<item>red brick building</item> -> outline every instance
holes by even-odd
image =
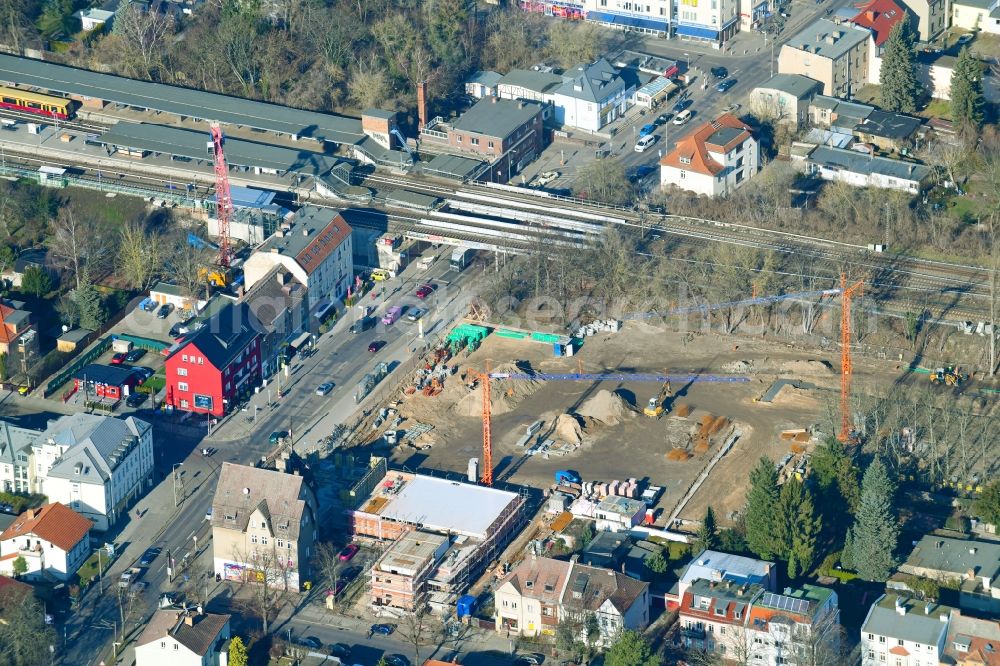
[[[241,400],[249,396],[261,380],[261,327],[245,303],[227,305],[207,320],[175,349],[166,360],[166,404],[182,410],[221,416]]]

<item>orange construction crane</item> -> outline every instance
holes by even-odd
[[[491,431],[491,407],[490,384],[490,374],[489,361],[487,361],[484,373],[480,375],[480,380],[482,387],[482,392],[483,406],[482,410],[483,428],[483,460],[482,483],[487,486],[492,486],[493,480],[492,452]]]
[[[850,406],[849,402],[851,385],[852,370],[851,347],[851,301],[853,297],[862,295],[863,282],[858,282],[848,288],[846,274],[841,273],[841,282],[842,311],[841,322],[841,428],[837,438],[842,442],[846,442],[850,438],[851,428]]]

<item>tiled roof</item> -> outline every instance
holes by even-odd
[[[93,525],[92,522],[60,503],[55,502],[36,509],[30,509],[21,514],[0,536],[0,541],[5,541],[26,534],[31,534],[50,543],[64,551],[69,551],[86,536]]]
[[[350,237],[351,229],[346,220],[335,210],[319,208],[314,206],[303,206],[289,222],[290,229],[280,229],[272,234],[254,253],[274,253],[293,257],[307,274],[312,274],[337,247]]]
[[[951,614],[948,637],[942,657],[942,663],[954,663],[981,664],[985,666],[1000,666],[1000,622],[996,619],[983,619],[963,616],[959,610],[953,610]]]
[[[750,127],[731,114],[725,113],[715,120],[705,124],[679,142],[674,149],[660,160],[661,165],[710,176],[718,175],[725,167],[711,158],[708,149],[709,144],[724,147],[741,143],[751,136]]]
[[[543,557],[531,556],[523,560],[506,576],[501,585],[509,582],[521,595],[549,603],[558,603],[570,566],[570,562]]]
[[[231,616],[176,610],[161,610],[155,612],[137,642],[137,646],[143,646],[168,636],[173,638],[197,655],[205,656],[228,623]],[[186,615],[190,617],[191,626],[185,622]]]
[[[627,84],[616,69],[606,60],[602,58],[592,63],[579,65],[573,69],[565,72],[563,76],[564,82],[554,93],[568,97],[599,104],[623,91]]]
[[[747,607],[759,599],[763,589],[760,584],[740,585],[729,581],[715,582],[699,579],[689,587],[681,601],[681,614],[705,617],[718,622],[738,623],[743,624],[742,616]]]
[[[13,307],[0,301],[0,336],[0,343],[10,344],[19,338],[27,326],[28,320],[30,315],[26,312]]]
[[[586,566],[574,563],[569,574],[569,581],[561,602],[565,607],[588,611],[596,611],[608,600],[623,615],[635,603],[648,587],[648,583],[643,582],[612,570]]]
[[[79,413],[62,417],[50,423],[44,435],[52,444],[66,447],[65,451],[54,463],[48,472],[49,478],[70,478],[78,482],[103,484],[120,464],[127,458],[132,446],[152,428],[150,423],[134,417],[119,418]]]
[[[907,13],[892,0],[872,0],[867,3],[859,6],[859,12],[851,21],[857,25],[868,28],[872,31],[876,46],[881,46],[887,40],[892,29],[898,22],[905,19]]]
[[[866,29],[853,27],[846,25],[840,25],[824,18],[819,18],[811,24],[789,39],[782,48],[791,48],[834,60],[838,60],[851,50],[866,41],[871,33]]]
[[[225,462],[222,466],[213,501],[212,526],[245,532],[251,514],[258,509],[271,517],[268,521],[269,526],[277,535],[297,541],[303,516],[307,508],[307,500],[313,503],[312,494],[302,476],[266,469],[246,466]]]

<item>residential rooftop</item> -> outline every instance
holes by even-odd
[[[866,29],[853,27],[846,25],[840,25],[824,18],[819,18],[789,39],[785,46],[800,50],[813,55],[836,60],[842,57],[852,49],[869,39],[871,33]]]
[[[189,611],[165,609],[160,609],[154,613],[137,641],[137,647],[158,641],[168,636],[173,638],[197,655],[205,656],[229,621],[231,615],[202,613],[193,610]]]
[[[756,87],[760,89],[769,89],[781,91],[797,98],[804,98],[816,91],[822,89],[822,83],[808,77],[797,74],[788,74],[780,73],[774,75],[767,81]]]
[[[563,80],[561,76],[551,73],[532,70],[513,69],[501,78],[498,84],[527,89],[540,94],[552,92],[558,86],[562,84]]]
[[[904,140],[910,137],[923,125],[920,119],[896,113],[874,109],[862,123],[858,124],[855,128],[856,132],[892,139]]]
[[[302,475],[285,473],[278,471],[223,462],[213,499],[212,526],[245,532],[252,513],[258,509],[269,517],[270,526],[277,529],[277,536],[297,541],[303,516],[310,509],[309,502],[313,499]]]
[[[351,228],[337,210],[312,206],[303,206],[291,219],[284,222],[279,229],[257,248],[256,253],[276,253],[293,257],[307,273],[311,273],[351,235]]]
[[[931,174],[931,168],[924,165],[881,157],[874,157],[854,151],[823,146],[819,146],[811,151],[807,159],[811,162],[829,169],[840,169],[855,173],[877,174],[909,181],[919,182]]]
[[[627,83],[615,68],[603,57],[592,63],[581,64],[563,74],[564,83],[553,92],[557,94],[595,104],[601,103],[619,94],[627,88]]]
[[[1000,622],[996,619],[982,619],[962,615],[959,610],[953,610],[950,617],[948,638],[942,656],[941,664],[974,664],[984,666],[1000,666]]]
[[[705,550],[695,557],[686,568],[681,576],[681,581],[688,583],[696,580],[719,581],[727,580],[737,583],[748,583],[757,582],[769,578],[775,563],[732,554],[709,550]]]
[[[101,484],[110,478],[119,465],[126,459],[137,443],[153,426],[149,423],[131,416],[120,418],[81,413],[61,417],[51,422],[39,441],[43,440],[66,449],[47,472],[48,477],[72,479],[76,481]]]
[[[953,608],[934,603],[920,601],[892,594],[885,594],[871,607],[862,628],[862,632],[927,645],[937,645],[942,634],[947,631],[948,620]]]
[[[965,576],[971,573],[977,578],[988,578],[995,581],[1000,573],[1000,543],[925,535],[919,540],[902,567],[912,569],[923,569],[951,574],[955,576]]]
[[[617,496],[609,495],[600,501],[597,507],[598,511],[613,513],[623,516],[630,517],[636,515],[639,511],[644,509],[645,505],[641,500]]]
[[[29,534],[49,542],[63,551],[71,551],[88,533],[95,524],[61,503],[56,502],[34,509],[29,509],[19,515],[0,535],[0,542]]]

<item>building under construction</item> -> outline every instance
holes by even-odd
[[[446,536],[446,548],[432,548],[434,562],[420,587],[426,590],[428,603],[439,608],[453,603],[485,568],[522,529],[526,520],[526,498],[517,493],[434,477],[389,470],[376,481],[363,484],[372,489],[365,495],[355,495],[358,507],[348,512],[350,526],[355,540],[375,542],[388,547],[412,530]],[[385,468],[381,465],[373,465],[371,471],[377,473]],[[406,571],[396,571],[394,577],[406,577]]]

